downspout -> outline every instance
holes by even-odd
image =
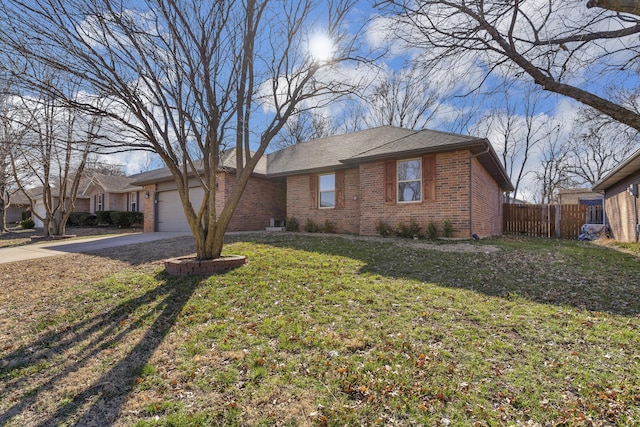
[[[469,203],[470,208],[469,212],[470,228],[470,239],[476,239],[473,230],[473,159],[485,154],[489,153],[490,149],[490,145],[487,145],[487,148],[483,151],[474,155],[475,154],[471,154],[469,159],[470,163],[469,174],[469,190],[470,194]]]
[[[158,187],[156,183],[155,187],[153,199],[154,207],[153,205],[154,219],[153,231],[158,233],[159,229],[159,219],[158,215],[159,209],[158,202],[159,204],[159,192],[157,191]]]
[[[638,195],[639,197],[638,190],[638,184],[632,184],[631,187],[632,188],[631,192],[634,202],[635,227],[635,241],[637,242],[639,241],[640,231],[640,224],[638,210]]]

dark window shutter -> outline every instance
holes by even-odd
[[[345,174],[344,170],[339,170],[335,172],[335,199],[336,208],[345,208]]]
[[[385,203],[396,203],[396,160],[390,160],[384,162],[384,187]]]
[[[318,176],[313,174],[309,176],[309,181],[310,203],[310,207],[313,208],[317,208],[318,206],[317,198],[318,196]]]
[[[436,158],[435,154],[423,155],[422,162],[423,190],[423,200],[427,202],[434,201],[436,200]]]

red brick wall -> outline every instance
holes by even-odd
[[[283,180],[269,180],[257,178],[250,178],[244,193],[228,227],[227,231],[248,231],[263,230],[270,225],[270,218],[284,219],[286,211],[285,192],[285,184]],[[145,185],[140,197],[149,192],[150,198],[143,204],[144,220],[144,232],[155,232],[155,201],[156,184]],[[219,216],[235,183],[235,175],[221,172],[218,175],[218,187],[216,193],[216,209]],[[165,190],[173,187],[170,182]],[[181,204],[174,209],[182,209]]]
[[[635,183],[640,184],[640,170],[638,172],[605,191],[605,207],[606,221],[610,228],[613,238],[620,241],[631,242],[635,242],[635,223],[634,202],[633,198],[627,190],[630,184]],[[640,207],[640,198],[636,202]]]
[[[284,180],[271,180],[256,178],[250,178],[237,208],[228,227],[228,231],[250,231],[263,230],[270,225],[270,219],[284,220],[286,215],[286,193]],[[217,209],[219,214],[222,208],[222,204],[228,199],[235,184],[235,174],[218,173],[219,183],[217,194]],[[224,194],[224,199],[221,198],[220,194]]]
[[[418,203],[384,203],[384,162],[373,162],[360,165],[359,169],[349,169],[345,171],[345,208],[329,209],[312,208],[308,174],[287,177],[287,215],[296,218],[302,227],[308,218],[320,226],[327,220],[334,223],[338,232],[355,233],[366,235],[377,235],[376,224],[381,221],[394,228],[401,222],[407,223],[413,219],[418,223],[424,233],[431,222],[435,223],[441,237],[443,233],[443,225],[446,220],[451,221],[454,231],[454,237],[469,238],[471,234],[470,223],[470,152],[465,150],[436,154],[436,191],[435,200]],[[502,233],[502,191],[478,161],[474,159],[474,232],[482,237]]]
[[[141,193],[141,200],[145,198],[148,191],[149,197],[143,204],[144,223],[143,230],[146,233],[155,231],[155,200],[156,184],[147,184]]]
[[[321,209],[317,207],[311,207],[311,198],[309,180],[311,175],[299,175],[287,177],[286,190],[286,216],[296,218],[302,228],[308,219],[321,226],[327,221],[332,222],[338,233],[359,233],[360,221],[360,181],[358,169],[345,169],[344,174],[344,207]]]
[[[472,166],[472,189],[473,193],[472,206],[472,223],[473,221],[472,233],[482,237],[493,236],[502,234],[503,220],[502,212],[503,198],[503,191],[475,157]]]
[[[436,154],[436,189],[435,200],[418,203],[384,203],[384,162],[367,163],[360,166],[361,198],[361,212],[360,235],[376,235],[376,222],[383,222],[394,228],[401,222],[407,223],[413,218],[420,226],[424,234],[430,222],[435,223],[441,237],[445,219],[451,221],[454,231],[454,237],[469,237],[469,152],[464,150]]]
[[[321,209],[311,206],[310,175],[290,176],[283,180],[250,179],[227,231],[263,230],[270,224],[270,218],[283,219],[287,216],[297,219],[302,227],[308,219],[321,226],[327,221],[333,223],[337,232],[367,235],[377,235],[376,223],[383,222],[394,228],[401,222],[407,223],[413,218],[425,233],[430,222],[435,223],[441,237],[445,220],[451,221],[454,231],[454,237],[469,238],[472,231],[470,227],[470,153],[468,149],[436,154],[435,200],[412,203],[385,203],[384,161],[363,164],[356,168],[344,170],[344,206],[330,209]],[[474,158],[473,175],[473,232],[483,237],[502,233],[502,191],[478,161]],[[218,177],[217,208],[219,214],[235,183],[235,174],[220,173]],[[149,203],[144,203],[145,222],[144,227],[145,232],[154,231],[154,201],[155,185],[147,185],[142,194],[148,191],[150,195]]]

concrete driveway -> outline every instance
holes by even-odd
[[[186,236],[191,236],[190,232],[158,232],[154,233],[143,233],[127,234],[112,236],[99,236],[74,240],[51,241],[35,243],[22,246],[6,248],[0,248],[0,264],[25,260],[49,257],[61,255],[65,253],[84,253],[121,246],[140,243]]]

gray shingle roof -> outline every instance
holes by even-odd
[[[105,192],[114,193],[124,193],[128,192],[141,190],[141,187],[133,185],[132,182],[135,180],[131,177],[117,176],[106,175],[100,174],[92,174],[92,182],[100,186]]]
[[[168,181],[174,179],[170,171],[167,167],[165,167],[129,176],[132,178],[132,183],[139,185],[158,182]],[[235,148],[223,151],[221,157],[221,163],[220,170],[235,170],[236,166],[236,151]],[[266,158],[263,156],[259,161],[254,171],[255,174],[262,175],[266,175]],[[195,163],[197,168],[200,169],[202,162],[200,160]]]
[[[490,143],[486,139],[431,130],[414,130],[391,126],[383,126],[376,128],[323,138],[295,145],[264,156],[256,168],[255,173],[269,177],[279,177],[298,174],[313,173],[351,167],[363,162],[404,157],[432,152],[439,152],[457,149],[468,149],[473,153],[505,191],[513,188],[504,170]],[[171,180],[172,176],[167,167],[132,176],[135,185]],[[222,162],[224,168],[235,169],[235,149],[224,151]]]
[[[292,146],[267,155],[267,172],[269,176],[279,176],[318,171],[325,169],[333,169],[346,166],[341,162],[369,149],[375,148],[385,143],[403,138],[415,132],[414,130],[387,126],[318,139]]]
[[[640,150],[638,150],[625,159],[606,175],[593,185],[592,190],[595,191],[601,191],[606,190],[640,170]]]
[[[390,126],[383,126],[376,128],[324,138],[300,144],[267,155],[267,175],[273,177],[307,173],[313,173],[329,170],[350,167],[364,162],[405,157],[433,152],[441,152],[456,149],[469,149],[505,190],[514,189],[488,140],[480,138],[432,130],[414,130]]]

